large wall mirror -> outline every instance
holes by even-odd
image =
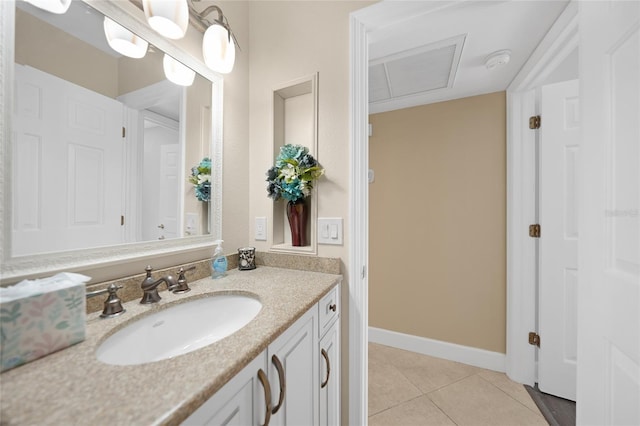
[[[209,246],[214,238],[221,238],[222,81],[219,77],[202,66],[200,61],[153,32],[132,12],[108,2],[73,1],[66,15],[54,15],[19,1],[2,3],[0,10],[3,25],[2,62],[2,174],[2,225],[3,238],[1,274],[2,283],[10,282],[12,278],[175,252]],[[104,27],[105,16],[147,40],[149,46],[143,58],[135,59],[120,55],[107,44]],[[167,80],[162,66],[166,55],[198,72],[190,86],[177,85]],[[205,157],[211,159],[211,199],[205,202],[188,178]]]

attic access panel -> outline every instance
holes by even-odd
[[[452,88],[454,83],[466,34],[461,35],[370,61],[369,66],[369,99],[371,103],[382,102],[390,100],[437,90]]]

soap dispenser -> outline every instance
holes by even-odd
[[[217,245],[217,246],[214,252],[211,266],[212,272],[212,278],[217,279],[222,277],[226,275],[227,267],[227,260],[222,247],[223,240],[217,240],[213,243]]]

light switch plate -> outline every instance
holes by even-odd
[[[199,221],[199,215],[196,213],[185,213],[185,220],[186,224],[185,229],[185,235],[198,235],[199,233],[198,225]]]
[[[343,218],[318,218],[318,244],[322,244],[343,245]]]
[[[265,217],[256,217],[255,220],[255,228],[254,226],[255,234],[255,240],[260,241],[266,241],[267,239],[267,218]]]

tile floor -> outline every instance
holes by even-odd
[[[402,426],[422,425],[482,425],[501,426],[544,425],[548,424],[523,386],[510,380],[502,373],[376,344],[369,343],[369,425]]]

